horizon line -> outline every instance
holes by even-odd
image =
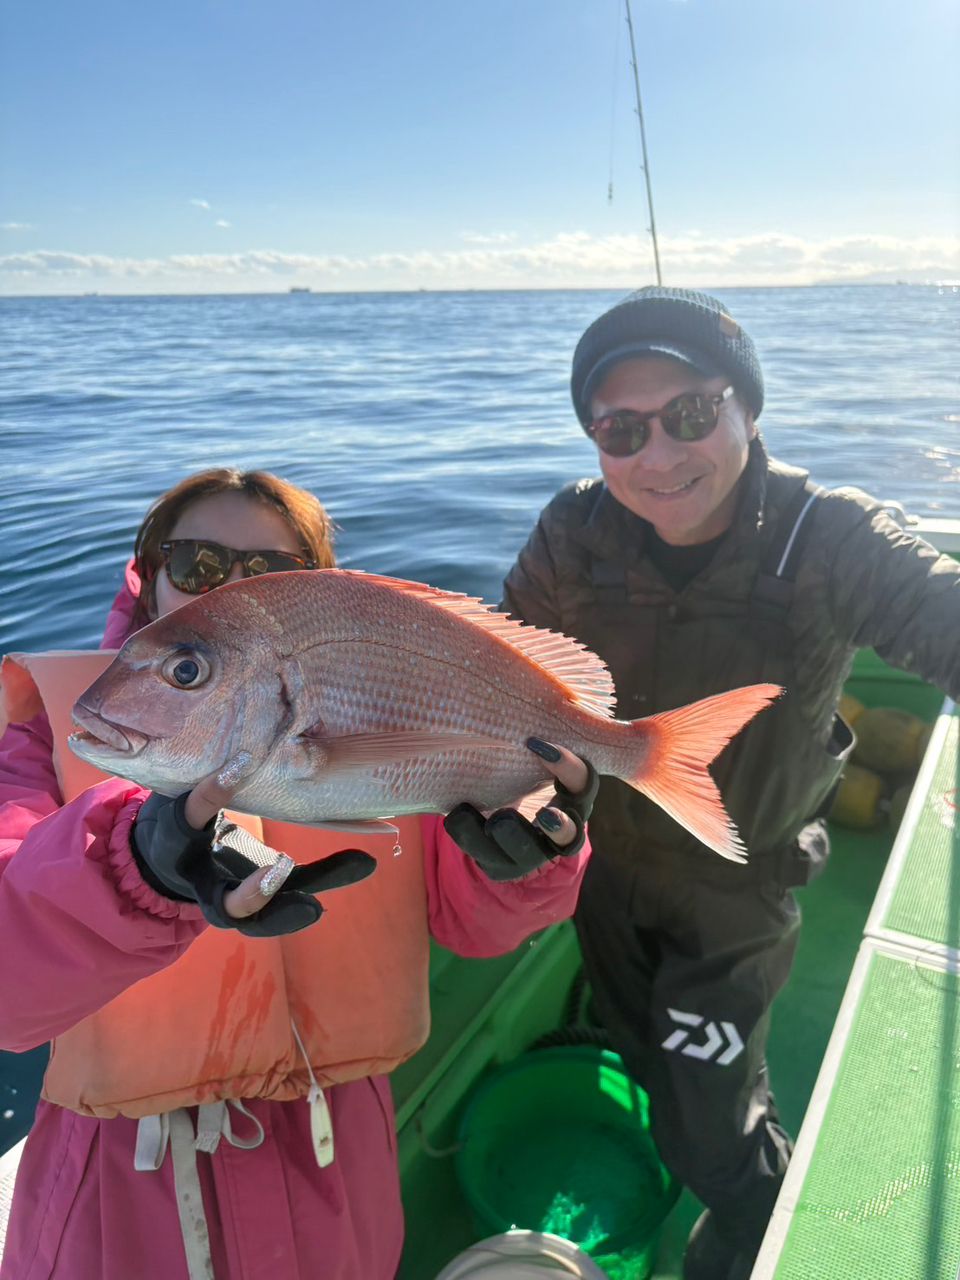
[[[0,291],[0,301],[27,299],[35,300],[77,298],[123,299],[130,298],[200,298],[318,296],[393,295],[495,293],[616,292],[623,290],[628,292],[647,286],[633,283],[626,285],[594,285],[490,286],[375,288],[333,289],[311,286],[289,286],[284,289],[216,291],[169,291],[119,292],[96,290],[85,290],[73,292],[13,293]],[[947,288],[960,292],[960,278],[955,279],[897,280],[859,280],[840,279],[808,282],[698,285],[696,291],[766,290],[781,289],[787,290],[831,288]]]

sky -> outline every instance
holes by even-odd
[[[252,291],[590,287],[631,288],[655,280],[624,0],[162,0],[4,0],[0,6],[0,294],[248,292]],[[697,287],[960,279],[960,6],[949,0],[631,0],[663,282]]]

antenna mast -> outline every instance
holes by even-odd
[[[639,120],[642,155],[650,222],[649,231],[651,235],[656,272],[657,285],[662,284],[662,280],[655,221],[643,115],[634,37],[630,0],[625,0],[626,16],[629,32],[636,99],[636,112]]]

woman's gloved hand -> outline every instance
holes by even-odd
[[[376,859],[358,850],[345,850],[303,866],[264,845],[245,832],[222,819],[221,810],[230,800],[237,781],[225,770],[202,781],[192,791],[174,798],[152,793],[141,808],[131,833],[134,857],[146,882],[165,897],[198,903],[207,921],[216,927],[233,928],[250,937],[269,937],[292,933],[317,921],[324,910],[312,895],[361,881],[376,869]]]
[[[445,817],[444,826],[450,836],[480,867],[491,881],[508,881],[518,879],[559,856],[570,856],[581,851],[585,838],[585,827],[596,797],[599,780],[593,766],[568,751],[536,738],[530,738],[525,745],[539,756],[556,779],[556,791],[547,805],[539,810],[532,823],[513,808],[499,809],[488,817],[468,803],[460,804]]]

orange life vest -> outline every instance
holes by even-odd
[[[378,859],[377,872],[362,882],[327,895],[323,919],[305,930],[278,939],[249,939],[232,931],[208,928],[173,965],[139,982],[55,1040],[43,1090],[44,1098],[82,1114],[138,1118],[191,1105],[251,1097],[288,1100],[308,1095],[312,1073],[321,1086],[388,1071],[420,1048],[429,1030],[428,974],[429,942],[420,817],[397,818],[398,836],[362,836],[231,815],[264,842],[303,863],[348,845],[365,849]],[[2,669],[8,721],[18,723],[45,710],[53,729],[54,763],[65,803],[105,777],[66,746],[74,701],[111,661],[115,651],[7,655]]]

